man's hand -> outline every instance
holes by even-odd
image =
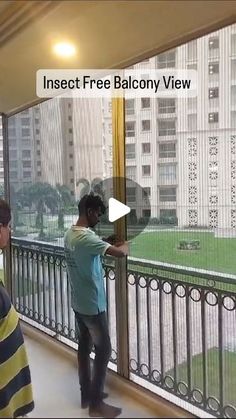
[[[104,241],[105,241],[110,244],[117,247],[118,246],[120,246],[124,244],[124,240],[120,239],[117,235],[113,234],[106,238],[101,239]]]
[[[129,249],[128,242],[123,242],[123,244],[119,246],[113,245],[107,248],[106,254],[111,255],[111,256],[120,258],[128,255]]]

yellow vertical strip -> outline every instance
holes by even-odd
[[[115,275],[116,281],[115,285],[116,293],[116,319],[117,341],[117,371],[122,377],[129,378],[129,342],[128,319],[128,301],[127,278],[127,258],[123,258],[115,260]],[[121,98],[114,98],[112,101],[112,116],[113,138],[113,197],[125,204],[126,200],[125,164],[125,101]],[[123,217],[116,221],[114,226],[115,232],[119,238],[125,240],[127,236],[126,222],[126,218]]]
[[[114,198],[120,201],[125,204],[126,202],[126,195],[125,172],[125,102],[123,98],[113,98],[112,101],[112,122],[113,144],[113,192]],[[126,222],[125,217],[123,217],[116,221],[114,226],[115,232],[121,239],[126,240]]]

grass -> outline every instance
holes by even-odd
[[[133,241],[130,245],[130,255],[134,257],[156,261],[163,262],[197,268],[216,271],[224,273],[235,274],[236,272],[236,238],[215,238],[213,233],[204,232],[162,231],[155,231],[157,232],[144,233],[135,237]],[[178,250],[179,240],[200,240],[200,250]]]
[[[230,404],[236,407],[236,400],[235,396],[236,386],[236,353],[225,350],[223,352],[224,378],[224,393],[225,397],[224,404]],[[206,360],[207,358],[207,374],[208,392],[208,396],[212,396],[219,399],[219,390],[220,386],[219,371],[219,351],[217,348],[213,348],[208,350]],[[198,354],[192,358],[192,387],[198,389],[203,390],[203,359],[202,354]],[[187,364],[186,362],[177,366],[177,380],[187,382]],[[173,370],[167,372],[167,375],[173,376]]]
[[[3,282],[4,284],[4,270],[2,269],[0,269],[0,282]]]

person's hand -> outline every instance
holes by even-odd
[[[117,235],[113,234],[106,238],[104,238],[102,239],[112,245],[117,246],[122,246],[120,245],[124,244],[124,240],[120,239]]]

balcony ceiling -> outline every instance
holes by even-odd
[[[236,21],[236,1],[230,1],[134,1],[29,1],[17,1],[0,1],[0,112],[9,113],[36,100],[35,83],[36,71],[41,68],[120,68],[134,63],[141,59],[175,46],[197,36],[224,24]],[[76,44],[78,51],[76,59],[64,61],[53,56],[51,52],[51,44],[57,39],[68,39]]]

